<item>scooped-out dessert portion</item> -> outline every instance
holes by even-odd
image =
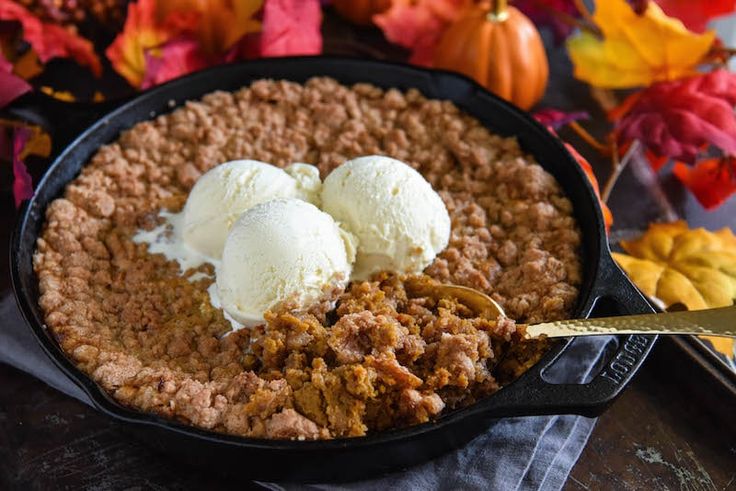
[[[449,102],[427,99],[417,91],[383,90],[365,83],[347,87],[327,78],[315,78],[302,84],[264,79],[233,93],[215,92],[122,133],[117,141],[102,147],[48,210],[33,259],[47,326],[71,360],[122,405],[214,431],[257,438],[315,439],[353,437],[387,429],[426,422],[490,396],[534,364],[546,350],[545,340],[527,340],[515,322],[554,320],[571,315],[581,282],[580,237],[571,205],[556,182],[513,139],[497,136]],[[510,318],[484,320],[454,298],[429,298],[421,294],[432,281],[479,288],[500,303]]]

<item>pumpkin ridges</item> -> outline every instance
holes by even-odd
[[[487,85],[492,75],[491,72],[494,66],[495,62],[490,56],[483,56],[484,53],[488,53],[493,43],[493,31],[486,23],[485,19],[479,18],[478,20],[479,26],[469,30],[472,32],[477,32],[477,44],[480,48],[476,56],[480,77],[473,77],[483,85]]]
[[[520,106],[527,106],[533,104],[537,98],[539,89],[539,78],[541,74],[539,70],[539,64],[534,61],[535,57],[538,56],[537,47],[534,42],[529,39],[533,37],[533,32],[530,31],[529,26],[523,22],[515,24],[515,29],[508,35],[514,39],[515,45],[519,47],[519,56],[513,57],[512,62],[512,70],[516,73],[523,72],[529,74],[528,81],[522,81],[513,88],[513,94],[511,99],[517,101]],[[518,12],[510,11],[511,15],[516,16]]]
[[[508,24],[504,22],[493,25],[492,23],[486,22],[487,36],[493,48],[494,58],[489,65],[489,74],[484,85],[494,87],[494,91],[501,97],[507,100],[513,100],[513,81],[512,72],[509,68],[513,63],[513,58],[509,50],[509,38],[506,31]],[[490,54],[486,57],[491,58]]]
[[[530,92],[531,98],[529,105],[533,105],[537,101],[542,98],[547,87],[547,81],[549,77],[549,64],[547,60],[547,53],[544,48],[544,44],[542,38],[534,25],[527,19],[525,19],[528,26],[527,35],[528,45],[537,52],[531,57],[532,65],[536,72],[535,76],[531,78],[537,82],[533,91]]]
[[[490,39],[487,32],[484,19],[475,17],[477,18],[472,19],[471,24],[465,32],[467,38],[466,42],[462,44],[465,48],[465,56],[457,59],[462,62],[460,68],[466,67],[470,67],[470,70],[464,71],[467,75],[485,85],[489,75],[489,69],[492,65],[489,57],[484,55],[487,51]],[[475,63],[471,62],[475,59]]]

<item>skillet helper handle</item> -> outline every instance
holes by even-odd
[[[2,111],[11,116],[42,127],[50,134],[52,142],[52,157],[56,156],[88,127],[101,117],[125,103],[129,99],[123,98],[100,102],[70,102],[62,101],[38,91],[33,91],[25,94],[14,101]]]
[[[657,338],[653,335],[628,335],[619,337],[619,344],[616,350],[600,372],[587,384],[555,384],[547,382],[542,376],[542,372],[557,360],[557,357],[545,366],[534,366],[511,386],[512,390],[501,390],[491,398],[494,402],[489,412],[499,416],[522,415],[538,415],[577,414],[590,417],[598,416],[619,396],[635,374],[652,348]],[[614,262],[610,255],[604,254],[599,275],[594,287],[597,303],[605,304],[614,312],[606,312],[602,315],[617,315],[653,313],[652,307]]]

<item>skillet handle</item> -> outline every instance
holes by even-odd
[[[121,98],[100,102],[65,102],[38,91],[33,91],[25,94],[14,101],[2,111],[11,116],[43,127],[51,135],[52,145],[52,157],[57,155],[95,121],[125,103],[130,98]]]
[[[620,394],[636,373],[655,343],[657,336],[649,335],[629,335],[619,337],[619,346],[600,372],[587,384],[552,384],[543,379],[542,372],[559,358],[562,352],[546,365],[533,367],[508,388],[500,391],[488,400],[492,405],[486,409],[492,416],[575,414],[591,417],[599,416]],[[619,268],[607,252],[603,256],[598,278],[593,290],[596,300],[594,310],[598,315],[616,315],[654,313],[653,308]]]

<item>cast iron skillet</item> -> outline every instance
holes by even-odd
[[[139,95],[96,121],[61,152],[37,187],[35,196],[24,205],[12,241],[11,258],[12,279],[17,301],[31,331],[53,362],[90,397],[97,409],[120,421],[158,449],[212,469],[254,479],[306,481],[350,480],[373,476],[422,462],[463,444],[486,429],[493,420],[504,417],[570,413],[596,417],[618,396],[637,370],[654,344],[655,336],[622,336],[618,349],[601,372],[587,385],[553,385],[543,379],[542,372],[565,351],[570,341],[559,343],[537,364],[515,382],[473,406],[448,413],[434,422],[357,438],[312,442],[259,440],[219,434],[194,428],[177,422],[122,407],[71,363],[45,327],[43,314],[38,305],[38,283],[32,267],[32,256],[47,205],[57,197],[100,146],[116,139],[122,130],[215,90],[234,90],[263,77],[303,82],[314,76],[330,76],[345,84],[367,82],[386,88],[417,89],[430,98],[449,99],[499,134],[516,136],[524,149],[534,155],[541,165],[556,177],[573,204],[576,218],[583,233],[584,280],[575,314],[580,317],[651,312],[651,308],[612,261],[597,198],[582,171],[560,142],[526,113],[492,95],[471,80],[458,75],[383,62],[327,57],[270,59],[223,66],[190,75]],[[42,103],[30,96],[15,107],[15,112],[31,116],[41,113],[56,130],[70,136],[89,113],[68,105]]]

